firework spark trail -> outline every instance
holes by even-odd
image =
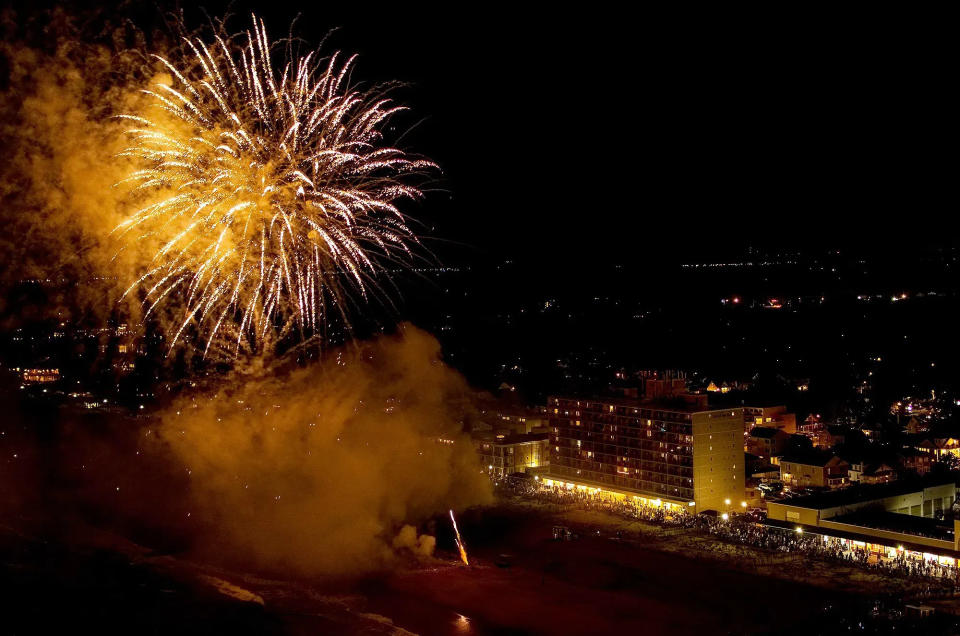
[[[449,513],[455,534],[455,541],[459,551],[461,560],[465,565],[469,565],[467,553],[459,532],[457,526],[452,508]]]
[[[160,240],[152,262],[126,292],[143,289],[147,316],[174,297],[183,309],[170,343],[171,351],[192,324],[205,339],[204,356],[218,337],[229,334],[233,356],[244,346],[259,351],[266,339],[297,331],[303,339],[323,332],[333,319],[347,321],[347,304],[383,292],[378,282],[386,262],[408,262],[417,239],[396,203],[423,196],[414,182],[436,165],[382,144],[382,129],[402,107],[394,106],[381,89],[361,90],[348,84],[355,56],[341,62],[338,53],[322,61],[316,51],[295,59],[290,52],[275,69],[264,22],[253,15],[253,30],[232,38],[219,36],[209,45],[197,38],[184,40],[188,54],[172,60],[154,56],[173,77],[145,91],[154,109],[150,114],[125,115],[131,144],[121,155],[134,158],[138,168],[124,180],[149,203],[133,213],[114,230],[128,240]]]

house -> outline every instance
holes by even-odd
[[[850,459],[848,469],[848,481],[851,483],[859,483],[862,475],[865,469],[865,462],[861,459]]]
[[[818,488],[836,488],[847,484],[849,463],[831,453],[810,452],[802,455],[792,455],[784,456],[780,461],[780,472],[781,480],[784,484],[797,488],[813,487]]]
[[[825,434],[822,436],[820,446],[827,448],[831,448],[843,444],[848,441],[851,431],[848,427],[837,425],[827,425],[825,428]]]
[[[797,432],[811,437],[816,433],[825,428],[826,424],[822,420],[821,416],[817,414],[810,414],[804,421],[797,426]]]
[[[916,434],[918,435],[907,435],[905,441],[905,445],[924,453],[932,455],[936,460],[940,460],[946,455],[960,456],[960,436],[955,437],[948,435]]]
[[[901,467],[905,471],[915,473],[919,475],[924,475],[930,472],[932,461],[932,456],[928,453],[912,448],[903,448],[897,454],[897,459]]]
[[[834,425],[828,425],[822,421],[819,415],[815,415],[811,414],[803,423],[798,426],[798,433],[803,435],[810,439],[813,446],[818,447],[828,448],[834,444],[831,441],[831,436],[827,429]]]
[[[791,436],[781,429],[763,426],[755,426],[749,433],[745,446],[745,451],[759,457],[766,458],[782,455],[789,441]]]
[[[908,422],[906,428],[906,432],[910,434],[919,434],[928,432],[930,429],[930,422],[925,420],[923,422],[913,415]]]
[[[859,478],[860,483],[871,485],[874,484],[887,483],[898,480],[898,473],[890,464],[882,463],[878,464],[869,464],[864,466]]]

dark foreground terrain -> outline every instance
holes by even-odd
[[[30,532],[10,525],[0,526],[0,596],[3,600],[3,634],[34,634],[96,630],[99,634],[370,634],[411,632],[425,634],[557,634],[618,633],[669,634],[707,633],[738,634],[903,633],[903,628],[940,628],[947,624],[909,625],[873,615],[874,600],[861,592],[857,594],[783,577],[752,573],[724,559],[705,558],[703,553],[666,550],[642,533],[617,535],[583,516],[507,505],[465,513],[461,523],[471,549],[471,566],[462,566],[448,552],[427,563],[410,563],[390,573],[351,583],[267,577],[206,564],[195,554],[164,555],[84,525]],[[551,541],[551,525],[563,521],[582,532],[580,540],[568,542]]]

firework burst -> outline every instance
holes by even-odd
[[[264,342],[294,332],[303,340],[322,334],[333,319],[347,321],[348,305],[381,294],[385,263],[408,262],[417,241],[397,203],[423,196],[417,184],[436,165],[384,144],[383,132],[392,116],[404,108],[394,105],[383,88],[362,89],[349,83],[355,56],[343,61],[338,53],[322,60],[316,51],[297,58],[289,47],[278,65],[263,22],[253,15],[253,30],[233,37],[218,35],[208,44],[197,38],[184,38],[184,55],[169,59],[156,56],[170,77],[145,91],[151,106],[143,113],[120,116],[129,123],[130,147],[122,154],[135,160],[136,168],[124,182],[133,185],[134,198],[143,202],[115,231],[127,241],[148,241],[157,246],[151,262],[127,291],[141,290],[148,317],[161,304],[172,305],[178,318],[172,330],[171,351],[191,325],[201,339],[205,356],[215,341],[236,355],[243,347],[262,351]]]

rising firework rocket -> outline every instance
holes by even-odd
[[[452,508],[449,512],[455,534],[455,539],[460,555],[461,560],[465,565],[469,565],[467,553],[459,532],[457,526]]]
[[[384,264],[408,263],[417,239],[396,204],[423,196],[416,185],[436,164],[383,144],[383,129],[401,108],[392,104],[383,88],[361,89],[349,84],[355,56],[342,61],[338,53],[322,60],[316,51],[296,58],[289,44],[282,59],[269,41],[263,21],[253,16],[253,30],[233,37],[217,35],[208,44],[197,38],[184,39],[184,56],[155,57],[168,75],[146,92],[152,106],[144,112],[120,116],[133,125],[126,131],[132,143],[121,155],[133,159],[137,167],[122,183],[132,184],[132,198],[141,202],[114,232],[128,241],[147,241],[156,246],[152,262],[126,292],[141,291],[147,317],[162,303],[172,304],[179,317],[170,337],[171,351],[191,324],[205,341],[204,356],[214,342],[226,353],[236,355],[242,347],[262,351],[265,339],[293,334],[302,340],[322,334],[332,323],[347,323],[349,306],[383,295]]]

